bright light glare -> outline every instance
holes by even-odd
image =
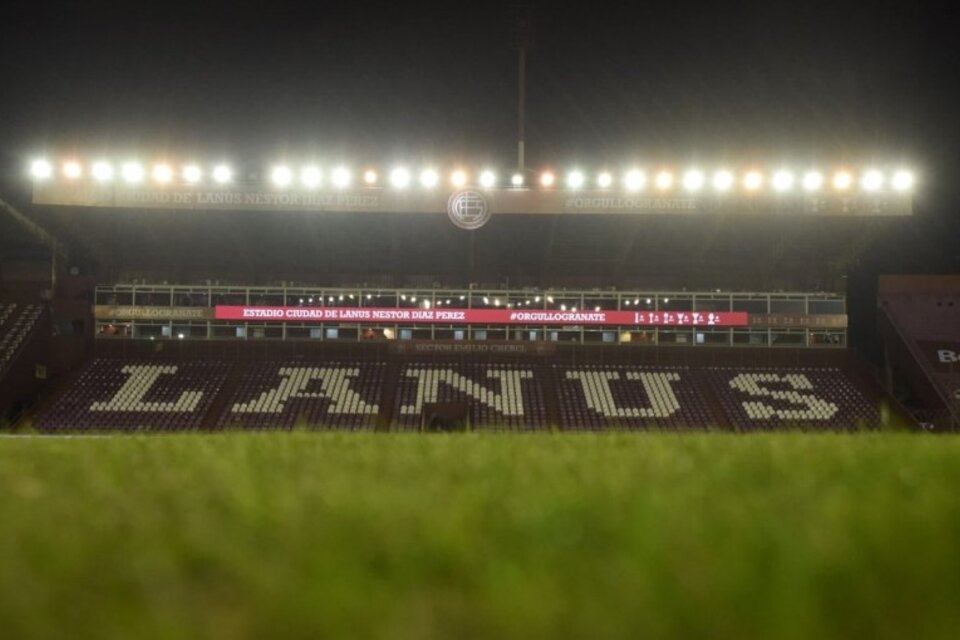
[[[287,166],[276,166],[271,173],[271,180],[273,184],[279,187],[285,187],[290,185],[292,181],[292,171]]]
[[[334,187],[342,189],[350,185],[351,175],[347,168],[342,166],[334,169],[331,174],[331,182]]]
[[[657,188],[663,190],[668,189],[672,186],[673,182],[673,176],[670,172],[666,171],[660,171],[656,176],[655,180],[655,184]]]
[[[158,164],[153,167],[152,176],[155,181],[159,183],[169,183],[173,177],[173,170],[168,164]]]
[[[143,181],[144,173],[143,167],[139,163],[133,162],[127,162],[122,166],[121,173],[125,181],[132,183],[137,183]]]
[[[423,187],[428,188],[434,188],[438,183],[439,177],[436,171],[432,169],[425,169],[420,174],[420,182]]]
[[[467,176],[463,170],[459,170],[459,169],[452,172],[451,177],[451,184],[455,187],[463,187],[467,181]]]
[[[772,185],[775,190],[782,192],[790,190],[792,188],[794,180],[793,174],[785,170],[778,170],[773,176],[772,181]]]
[[[202,177],[202,172],[199,166],[195,165],[187,165],[183,170],[183,177],[186,182],[191,183],[198,183]]]
[[[863,175],[861,184],[864,190],[869,191],[877,191],[882,187],[883,181],[883,174],[877,170],[867,170]]]
[[[608,172],[603,172],[598,175],[597,180],[597,185],[601,188],[607,189],[612,185],[613,179],[612,175]]]
[[[372,185],[376,184],[378,177],[376,172],[373,169],[365,171],[364,176],[364,182],[368,185]]]
[[[52,165],[46,160],[40,159],[32,161],[30,169],[31,174],[35,179],[42,180],[50,178],[53,172]]]
[[[524,183],[524,179],[523,175],[519,173],[514,173],[511,178],[511,182],[512,186],[517,187],[521,187]]]
[[[555,175],[551,172],[548,171],[541,174],[540,181],[542,186],[548,188],[553,186],[555,182]]]
[[[221,164],[215,167],[212,174],[214,181],[220,184],[229,183],[232,179],[232,171],[229,166]]]
[[[846,190],[852,185],[852,177],[850,173],[845,171],[840,171],[835,174],[833,178],[833,187],[839,190]]]
[[[74,179],[79,178],[82,174],[82,167],[77,161],[68,161],[63,166],[63,175],[69,179]]]
[[[701,189],[705,181],[704,175],[700,170],[693,169],[686,171],[683,177],[683,184],[684,188],[690,191],[696,191]]]
[[[570,172],[567,176],[566,181],[568,187],[574,189],[578,189],[582,187],[584,183],[585,178],[583,173],[579,170],[575,170]]]
[[[113,169],[111,165],[104,161],[98,161],[93,164],[91,172],[94,179],[101,182],[109,181],[113,176]]]
[[[479,179],[480,185],[485,188],[489,188],[493,187],[496,183],[496,177],[494,173],[490,170],[485,170],[481,172]]]
[[[756,171],[749,171],[744,178],[744,187],[751,191],[759,189],[763,183],[763,175]]]
[[[315,166],[307,166],[302,169],[300,175],[300,179],[303,185],[308,188],[316,188],[320,186],[322,182],[322,174],[319,168]]]
[[[804,189],[808,191],[817,191],[823,186],[823,175],[816,171],[809,171],[804,176],[802,182]]]
[[[638,191],[644,187],[646,180],[645,174],[638,169],[630,169],[627,173],[624,179],[625,184],[628,190],[633,191]]]
[[[391,171],[389,179],[392,186],[402,189],[408,186],[411,178],[408,170],[404,168],[396,168]]]
[[[713,177],[713,186],[716,191],[728,191],[733,187],[734,177],[730,171],[724,170],[720,170],[715,173]]]
[[[914,177],[912,173],[906,170],[898,170],[894,175],[892,179],[892,185],[894,189],[901,192],[910,190],[914,184]]]

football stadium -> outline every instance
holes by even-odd
[[[294,638],[680,637],[745,638],[954,637],[960,627],[960,413],[960,270],[921,254],[916,238],[930,229],[930,193],[949,177],[898,146],[861,152],[832,143],[796,154],[756,152],[756,146],[672,153],[660,146],[574,153],[527,139],[526,58],[548,57],[549,35],[534,38],[520,19],[516,128],[508,153],[464,152],[438,144],[323,148],[293,128],[282,147],[196,138],[178,145],[124,136],[41,134],[5,154],[0,204],[0,622],[9,638]]]

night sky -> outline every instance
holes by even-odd
[[[0,48],[0,144],[8,167],[20,167],[32,155],[50,150],[106,153],[183,152],[256,164],[309,155],[361,162],[464,159],[507,168],[514,164],[518,14],[528,22],[528,165],[613,162],[653,159],[675,162],[851,163],[906,162],[921,176],[918,212],[937,240],[938,269],[949,264],[956,206],[960,128],[957,106],[960,49],[944,6],[912,2],[720,2],[528,3],[527,8],[488,2],[407,3],[339,2],[167,2],[22,3],[4,11]]]

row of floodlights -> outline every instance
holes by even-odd
[[[719,192],[730,191],[739,185],[747,191],[758,191],[768,184],[776,192],[788,192],[798,187],[810,192],[818,191],[828,184],[838,191],[848,191],[858,183],[864,191],[877,192],[888,186],[897,191],[904,192],[913,189],[915,178],[909,170],[899,169],[886,173],[878,169],[867,169],[856,175],[848,170],[840,169],[827,176],[815,169],[798,174],[786,169],[777,170],[768,175],[758,170],[748,170],[739,175],[730,170],[720,169],[709,175],[701,169],[689,169],[678,176],[666,168],[649,175],[643,169],[635,168],[626,171],[620,178],[622,188],[628,191],[640,191],[650,186],[661,191],[673,189],[679,184],[685,191],[696,192],[709,188]],[[303,166],[298,172],[286,165],[278,165],[269,170],[269,180],[277,189],[298,186],[311,189],[323,187],[326,182],[339,190],[353,185],[354,174],[345,166],[333,168],[327,175],[317,166]],[[96,182],[107,183],[119,176],[125,182],[132,184],[144,182],[148,177],[148,170],[139,162],[127,162],[117,167],[106,161],[97,161],[90,164],[89,173]],[[158,184],[169,184],[178,177],[187,184],[200,184],[205,178],[204,168],[196,164],[186,164],[177,170],[169,164],[162,163],[152,166],[149,177]],[[564,176],[563,187],[574,190],[592,187],[607,189],[614,187],[615,179],[611,172],[600,171],[591,186],[584,171],[573,169]],[[387,173],[387,181],[392,188],[404,189],[414,185],[415,175],[407,167],[396,167]],[[32,161],[30,172],[34,179],[41,181],[53,178],[56,172],[52,163],[44,159]],[[440,185],[441,175],[435,168],[424,168],[415,178],[421,187],[431,189]],[[213,183],[224,185],[233,182],[233,171],[229,165],[219,164],[209,170]],[[61,164],[60,173],[70,181],[84,176],[84,166],[76,160]],[[499,178],[492,169],[483,169],[476,176],[476,185],[483,188],[498,187]],[[449,185],[458,188],[472,185],[471,177],[464,169],[454,169],[449,175]],[[559,178],[554,172],[547,170],[538,174],[539,186],[548,189],[557,188]],[[374,169],[366,169],[360,177],[364,186],[373,187],[378,185],[380,176]],[[525,174],[517,172],[510,177],[510,187],[521,188],[525,187]]]
[[[456,303],[453,299],[448,298],[445,300],[438,298],[432,303],[429,298],[420,298],[419,304],[417,295],[400,294],[400,301],[414,303],[428,309],[432,306],[449,306]],[[541,304],[542,296],[536,296],[532,299],[527,299],[523,301],[507,302],[505,306],[509,308],[537,305]],[[317,303],[322,305],[325,300],[324,296],[319,294],[315,296],[302,297],[298,299],[300,305]],[[351,294],[347,295],[341,294],[337,297],[330,295],[326,300],[329,304],[355,300],[355,295]],[[484,305],[497,307],[504,306],[500,298],[495,297],[483,296],[482,301]],[[633,300],[628,299],[623,301],[624,306],[638,306],[642,303],[640,297]],[[554,298],[548,295],[545,299],[547,304],[554,304]],[[647,297],[644,302],[648,307],[653,303],[653,298]],[[566,311],[568,307],[562,302],[559,306],[562,311]],[[365,294],[366,301],[372,300],[374,296],[370,294]],[[462,302],[466,300],[466,295],[460,295],[458,300]],[[595,311],[600,312],[603,308],[599,305],[594,307]],[[669,304],[671,298],[665,297],[662,302]],[[577,311],[577,306],[572,306],[571,311]],[[381,295],[377,295],[378,300]]]

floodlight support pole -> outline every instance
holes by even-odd
[[[525,86],[526,48],[525,44],[521,43],[518,55],[518,126],[517,169],[524,172],[525,164]]]

